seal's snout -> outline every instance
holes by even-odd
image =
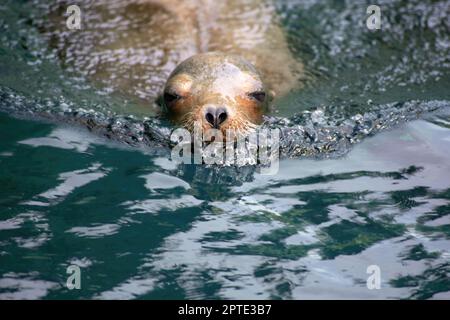
[[[213,128],[218,129],[222,123],[224,123],[228,117],[228,114],[226,108],[224,107],[208,106],[205,110],[204,115],[205,119]]]

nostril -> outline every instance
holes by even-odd
[[[205,111],[204,115],[205,119],[212,127],[217,129],[223,122],[225,122],[228,117],[228,115],[226,109],[227,108],[221,107],[209,106]]]
[[[214,115],[210,112],[207,112],[205,115],[206,120],[212,125],[214,126],[215,119]]]
[[[219,109],[218,109],[216,113],[217,117],[217,124],[221,124],[226,120],[228,116],[226,110],[221,108]]]

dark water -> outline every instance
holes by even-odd
[[[263,176],[253,167],[177,166],[170,161],[167,137],[171,129],[163,119],[155,118],[156,108],[150,101],[171,65],[167,64],[154,75],[148,95],[139,95],[140,81],[131,83],[124,92],[111,90],[112,81],[92,81],[75,67],[91,58],[92,48],[68,61],[59,52],[76,53],[81,47],[65,45],[71,34],[62,34],[55,19],[66,2],[35,1],[5,1],[0,4],[0,207],[0,298],[52,299],[67,298],[143,298],[154,299],[177,298],[261,298],[301,299],[312,298],[378,298],[450,299],[450,90],[450,1],[382,1],[382,31],[372,32],[365,27],[367,1],[277,1],[275,5],[285,27],[292,52],[304,62],[311,81],[277,103],[266,125],[282,128],[282,159],[277,175]],[[105,1],[80,2],[101,11],[86,12],[92,21],[103,26],[107,39],[115,39],[114,26],[120,25],[121,32],[134,30],[146,21],[135,8],[113,20]],[[69,290],[66,286],[68,265],[81,266],[81,290]],[[117,75],[122,75],[143,53],[142,48],[117,61]],[[368,290],[366,282],[371,264],[380,267],[381,289]],[[94,29],[88,29],[86,40],[97,35]]]

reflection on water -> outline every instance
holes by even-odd
[[[75,129],[13,119],[1,115],[0,135],[9,138],[0,142],[0,206],[0,297],[5,298],[273,298],[294,299],[323,298],[450,298],[450,241],[450,135],[447,116],[435,116],[428,121],[417,121],[366,140],[341,159],[317,160],[286,159],[282,161],[277,176],[263,176],[251,171],[239,173],[225,172],[229,179],[213,185],[207,182],[208,176],[219,182],[223,177],[217,168],[187,166],[177,167],[165,158],[117,146]],[[68,290],[65,286],[67,265],[80,265],[82,272],[82,290]],[[369,290],[366,285],[368,265],[378,265],[381,270],[381,290]]]

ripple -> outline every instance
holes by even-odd
[[[75,190],[91,182],[99,179],[105,176],[109,170],[108,169],[104,169],[100,163],[93,163],[89,168],[62,173],[59,176],[59,180],[64,181],[57,186],[34,197],[37,200],[25,201],[21,204],[33,206],[43,206],[52,205],[58,203]]]
[[[178,187],[185,189],[190,189],[190,185],[181,179],[164,174],[155,172],[141,177],[146,180],[145,187],[151,191],[158,189],[170,189]]]
[[[168,200],[169,199],[150,199],[142,201],[128,201],[122,204],[134,212],[155,214],[161,211],[166,210],[174,211],[182,208],[195,207],[200,205],[203,201],[199,200],[194,197],[190,195],[182,195],[181,198]]]
[[[37,279],[39,275],[35,273],[27,274],[19,274],[11,272],[2,275],[0,279],[0,299],[11,300],[16,300],[37,299],[45,297],[48,294],[49,290],[57,288],[59,285],[55,283]]]
[[[116,224],[100,224],[102,225],[97,225],[89,227],[74,227],[66,231],[68,233],[72,233],[80,237],[84,237],[94,239],[98,238],[102,238],[106,236],[110,236],[116,234],[120,228],[120,226]]]

